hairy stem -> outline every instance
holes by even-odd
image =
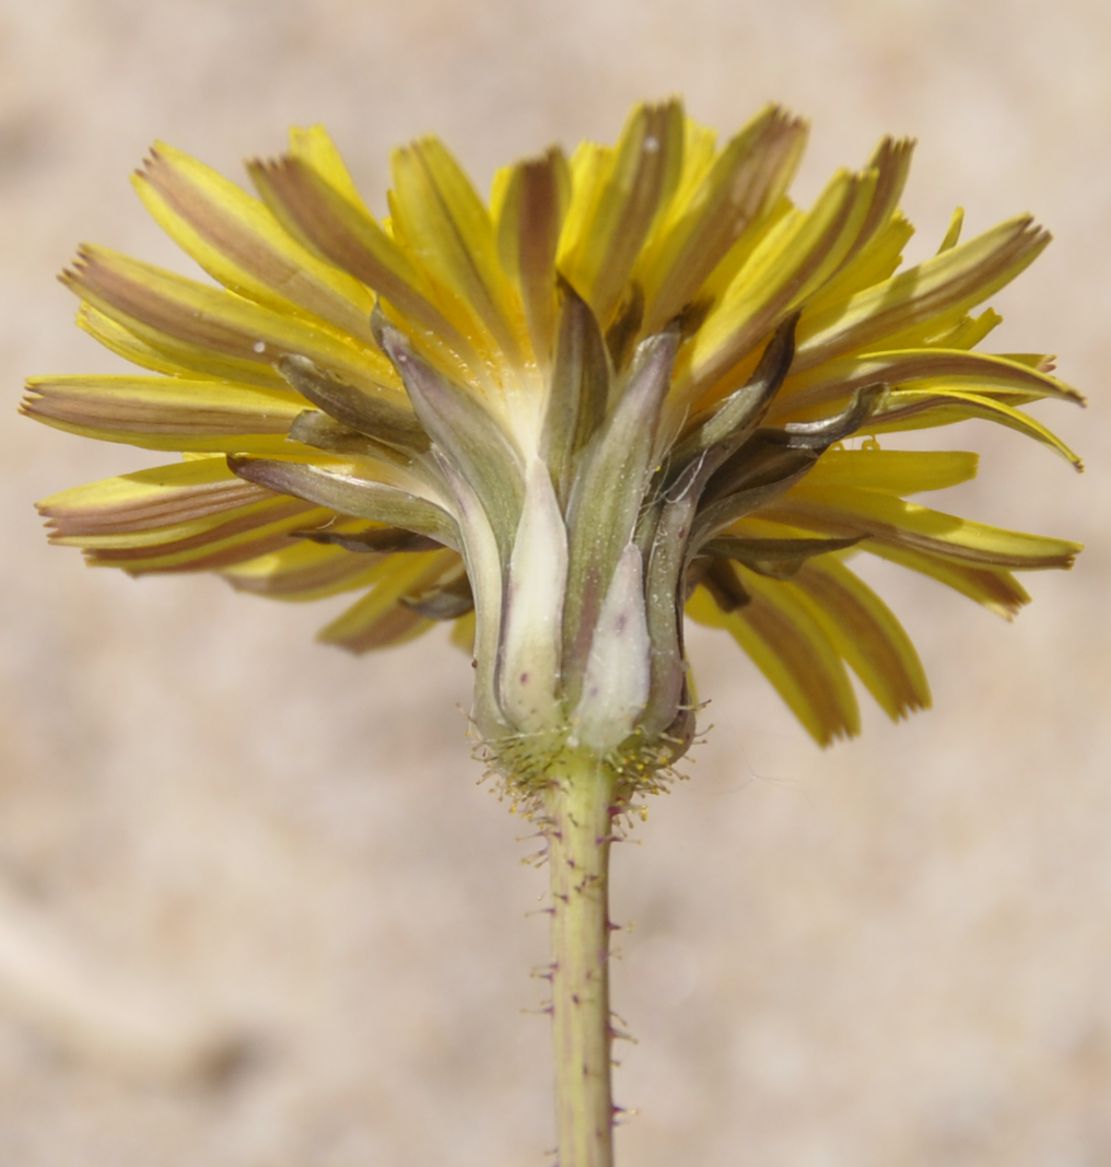
[[[573,758],[560,764],[545,795],[552,905],[552,1007],[556,1078],[558,1167],[613,1167],[613,1109],[611,1084],[611,1027],[608,967],[610,925],[608,915],[608,860],[617,781],[613,772],[595,759]]]

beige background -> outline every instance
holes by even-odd
[[[894,729],[869,708],[863,740],[818,753],[729,643],[697,634],[693,645],[712,729],[679,786],[616,855],[616,915],[631,924],[616,971],[616,1005],[640,1043],[622,1048],[619,1100],[641,1111],[619,1135],[622,1164],[781,1167],[1094,1167],[1111,1162],[1111,784],[1108,780],[1108,437],[1111,16],[1099,2],[630,0],[617,3],[279,2],[148,4],[133,0],[4,0],[0,16],[0,243],[4,561],[0,677],[0,1161],[7,1167],[356,1167],[416,1164],[486,1167],[550,1163],[547,1033],[530,967],[544,960],[543,873],[528,868],[525,829],[481,786],[463,735],[469,668],[439,637],[380,658],[355,660],[311,643],[324,609],[271,606],[201,577],[139,582],[83,568],[78,554],[47,548],[30,502],[65,485],[152,463],[142,452],[81,442],[13,416],[23,375],[116,367],[72,327],[73,302],[51,278],[83,238],[176,264],[125,181],[152,138],[163,137],[234,173],[240,156],[279,150],[288,123],[327,122],[379,207],[388,146],[426,129],[444,135],[483,184],[497,164],[556,140],[614,136],[633,100],[681,91],[696,117],[729,132],[772,96],[814,119],[801,193],[809,198],[834,165],[861,163],[882,131],[918,135],[921,145],[905,206],[922,230],[911,254],[927,255],[959,201],[973,230],[1031,208],[1056,232],[1054,247],[997,304],[1008,317],[999,347],[1060,351],[1062,375],[1091,394],[1089,411],[1042,411],[1088,458],[1086,477],[1014,435],[974,425],[941,436],[986,451],[983,479],[959,503],[976,517],[1085,539],[1091,546],[1074,573],[1031,579],[1036,602],[1012,627],[894,568],[873,573],[917,639],[933,680],[937,710]],[[197,1044],[247,1034],[251,1053],[223,1077],[196,1074]]]

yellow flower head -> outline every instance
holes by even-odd
[[[959,213],[936,255],[910,270],[898,270],[911,227],[898,209],[912,143],[885,139],[862,170],[838,172],[807,210],[786,193],[805,144],[804,123],[772,106],[722,146],[675,101],[636,108],[616,145],[551,151],[500,172],[485,202],[442,143],[428,137],[394,153],[388,221],[372,217],[323,129],[293,130],[289,154],[248,167],[258,198],[169,146],[157,145],[134,184],[156,221],[223,287],[197,282],[99,247],[85,247],[63,280],[80,297],[79,324],[109,348],[155,375],[42,377],[30,381],[25,412],[63,430],[185,455],[172,464],[65,491],[42,502],[55,542],[82,547],[91,561],[139,573],[214,570],[242,590],[295,601],[356,592],[356,602],[323,630],[322,639],[359,651],[403,641],[446,619],[476,655],[476,725],[498,752],[524,741],[633,758],[648,771],[684,750],[693,730],[682,615],[726,629],[756,662],[817,741],[857,732],[860,720],[846,664],[892,718],[930,701],[920,661],[893,615],[847,564],[866,551],[924,573],[1003,615],[1028,600],[1013,572],[1071,565],[1076,544],[988,527],[905,500],[973,477],[974,453],[880,450],[876,435],[984,418],[1078,459],[1024,409],[1042,397],[1077,400],[1042,357],[973,351],[1000,319],[975,307],[1021,273],[1049,238],[1023,215],[961,245]]]

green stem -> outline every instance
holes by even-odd
[[[608,916],[608,863],[616,789],[616,775],[594,758],[572,758],[560,764],[545,795],[552,904],[552,1004],[558,1139],[558,1167],[613,1167],[613,1109],[611,1083],[611,1024],[608,969],[610,924]]]

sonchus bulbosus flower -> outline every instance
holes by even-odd
[[[104,345],[155,375],[45,377],[30,381],[25,412],[60,429],[184,455],[168,465],[65,491],[41,503],[56,542],[82,547],[91,561],[137,574],[215,570],[241,590],[294,601],[353,593],[355,602],[323,630],[322,639],[359,651],[397,643],[448,620],[476,659],[475,725],[504,768],[526,779],[567,748],[622,762],[645,777],[683,751],[694,729],[683,616],[729,631],[820,743],[860,728],[849,669],[892,718],[930,702],[922,666],[896,618],[849,564],[867,552],[923,573],[1005,616],[1028,600],[1014,572],[1070,566],[1077,546],[946,515],[906,498],[972,478],[975,453],[889,449],[886,435],[976,419],[1000,423],[1079,462],[1025,407],[1045,397],[1077,400],[1042,356],[975,351],[1000,318],[980,305],[1031,264],[1049,238],[1024,215],[960,244],[960,213],[933,257],[900,271],[911,227],[898,208],[912,143],[885,139],[862,170],[838,172],[808,209],[787,195],[806,137],[802,121],[769,107],[722,146],[674,101],[635,109],[616,145],[550,151],[499,172],[485,202],[443,144],[428,137],[394,153],[388,220],[371,215],[323,129],[294,130],[287,155],[248,166],[256,198],[178,150],[158,144],[134,183],[152,216],[219,285],[191,280],[99,247],[84,247],[63,281],[80,297],[79,324]]]

